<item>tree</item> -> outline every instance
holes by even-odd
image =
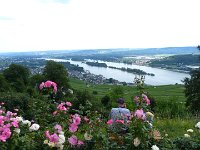
[[[0,74],[0,82],[2,86],[0,86],[0,92],[5,92],[9,91],[10,88],[8,83],[3,75],[4,74]]]
[[[3,74],[5,78],[14,90],[18,92],[23,92],[26,88],[26,87],[28,84],[30,72],[29,69],[21,65],[15,64],[11,64],[8,68],[3,71]]]
[[[185,78],[184,82],[185,84],[185,95],[187,99],[186,104],[186,105],[192,113],[196,113],[200,112],[200,68],[197,69],[192,71],[191,74],[191,78],[189,79],[190,78]],[[196,47],[200,50],[200,46]]]
[[[30,77],[29,85],[32,87],[38,86],[36,87],[38,87],[40,83],[44,81],[45,79],[45,77],[41,74],[36,74]]]
[[[46,80],[50,80],[56,82],[58,85],[58,87],[62,87],[67,88],[69,87],[68,80],[68,73],[65,67],[61,64],[57,62],[52,61],[48,61],[44,69],[44,72],[43,73],[46,79]]]

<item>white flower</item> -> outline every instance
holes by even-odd
[[[155,117],[153,116],[155,115],[150,112],[146,112],[146,115],[148,116]]]
[[[41,127],[39,125],[34,123],[34,124],[31,125],[29,129],[29,131],[36,131]]]
[[[68,90],[70,94],[73,94],[73,90],[69,89]]]
[[[186,131],[192,133],[194,131],[191,129],[189,129]]]
[[[195,126],[195,127],[200,129],[200,122],[198,122]]]
[[[184,134],[184,137],[188,137],[187,138],[191,136],[188,134]]]
[[[62,131],[58,132],[60,135],[64,135],[64,133],[65,132]]]
[[[23,120],[24,119],[20,116],[21,117],[16,117],[16,118],[18,122],[22,122]]]
[[[153,149],[151,150],[159,150],[159,148],[155,145],[154,144],[151,148]]]
[[[60,145],[58,150],[63,150],[64,146],[65,145]]]
[[[65,146],[60,143],[57,143],[56,146],[58,149],[59,150],[63,150],[64,147]]]
[[[28,120],[23,120],[22,122],[25,126],[27,123],[29,127],[31,125],[31,122]]]
[[[56,146],[58,149],[59,150],[63,150],[64,147],[65,146],[60,143],[57,143]]]
[[[165,137],[168,137],[168,134],[165,134]]]
[[[60,134],[59,137],[59,143],[61,143],[61,144],[65,142],[65,136]]]
[[[14,131],[15,132],[19,134],[20,133],[20,129],[19,128],[15,128]]]
[[[93,136],[90,134],[88,134],[87,131],[84,135],[85,140],[91,140]]]
[[[44,144],[48,144],[48,140],[46,140],[45,139]]]
[[[140,141],[138,137],[134,139],[134,146],[136,147],[140,145]]]
[[[51,142],[49,142],[48,145],[50,147],[55,147],[55,143]]]

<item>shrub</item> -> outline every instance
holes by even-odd
[[[3,71],[3,74],[5,78],[10,84],[13,89],[18,92],[22,92],[25,91],[26,87],[27,84],[28,86],[29,77],[30,73],[29,69],[21,65],[13,64],[11,64],[8,68]]]
[[[4,106],[7,110],[11,111],[16,112],[15,109],[18,109],[20,114],[24,116],[28,115],[27,114],[28,109],[29,111],[29,103],[30,99],[28,95],[27,94],[15,93],[1,93],[0,99],[0,103],[1,102],[5,103]]]

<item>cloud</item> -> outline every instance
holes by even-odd
[[[4,21],[13,20],[15,19],[10,17],[4,16],[0,16],[0,20],[6,20]]]
[[[104,48],[131,48],[154,47],[199,45],[200,34],[198,16],[200,13],[199,5],[199,0],[150,0],[95,0],[17,0],[9,0],[5,1],[0,1],[0,13],[2,17],[6,16],[12,20],[4,21],[7,19],[0,19],[0,50],[18,50],[22,51],[29,50],[68,49]]]
[[[38,0],[38,2],[45,3],[59,3],[66,4],[70,2],[72,0]]]

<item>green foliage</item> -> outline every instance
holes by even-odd
[[[81,91],[83,90],[75,90],[75,97],[74,97],[72,109],[78,109],[81,107],[79,106],[84,107],[83,112],[84,114],[85,112],[86,110],[87,112],[86,104],[87,106],[87,102],[91,102],[93,100],[93,96],[91,95],[89,91],[85,90]]]
[[[105,95],[105,96],[101,98],[101,103],[102,103],[104,107],[109,108],[111,108],[111,100],[109,95]]]
[[[25,91],[26,87],[27,84],[28,86],[28,81],[30,73],[28,69],[29,68],[23,67],[25,66],[15,64],[11,64],[8,68],[3,71],[3,74],[5,78],[10,84],[13,89],[18,92],[22,92]]]
[[[15,109],[18,109],[19,110],[19,114],[20,114],[26,117],[30,114],[26,113],[28,112],[30,107],[29,108],[29,103],[30,99],[28,95],[27,94],[17,93],[1,93],[0,100],[0,102],[4,102],[5,103],[4,106],[7,110],[14,112],[16,112]]]
[[[156,106],[155,111],[160,117],[169,118],[173,118],[187,116],[187,111],[185,107],[185,102],[178,102],[176,101],[176,97],[171,97],[167,100],[159,101],[157,101],[157,105]]]
[[[200,89],[199,91],[200,87],[200,67],[199,69],[192,71],[191,75],[191,79],[187,78],[184,80],[185,84],[185,95],[187,99],[186,107],[187,105],[190,111],[194,113],[198,113],[200,110],[199,111],[200,105]]]
[[[185,84],[185,95],[187,99],[186,104],[186,105],[193,114],[198,113],[200,112],[199,107],[200,109],[200,89],[199,91],[200,87],[200,67],[197,69],[192,71],[191,74],[191,78],[185,78],[184,82]],[[200,50],[200,49],[199,45],[197,48]]]
[[[150,108],[154,113],[157,106],[157,102],[154,96],[148,93],[146,94],[148,98],[149,98],[151,102]]]
[[[198,139],[198,137],[196,138],[192,138],[180,137],[176,139],[173,141],[173,148],[179,150],[199,150],[200,148],[200,141],[196,140],[197,139]]]
[[[119,98],[125,97],[124,96],[124,90],[122,86],[117,86],[113,88],[110,94],[111,96],[111,100],[115,103],[117,102],[115,101]]]
[[[55,82],[58,84],[58,88],[59,87],[63,88],[62,87],[67,89],[69,87],[68,80],[68,73],[64,66],[61,64],[57,62],[52,61],[48,61],[44,69],[44,72],[43,73],[46,79],[46,80],[50,80]]]
[[[41,74],[34,74],[36,75],[32,75],[30,78],[29,85],[33,87],[36,87],[34,86],[38,87],[40,83],[44,81],[45,79],[45,77]]]
[[[97,91],[93,91],[92,93],[93,95],[97,95],[99,93]]]
[[[5,92],[10,90],[10,87],[8,83],[3,75],[4,74],[0,74],[0,81],[1,85],[2,85],[4,86],[0,86],[0,92]]]

